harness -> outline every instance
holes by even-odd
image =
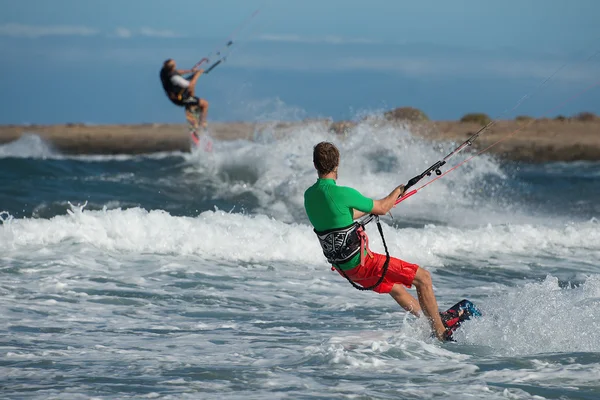
[[[347,227],[327,230],[321,232],[314,230],[317,235],[325,257],[329,263],[336,264],[346,263],[361,251],[361,265],[364,265],[363,255],[365,239],[368,240],[362,224],[355,222]]]
[[[170,100],[175,101],[181,102],[187,89],[180,87],[176,85],[171,82],[171,78],[174,76],[181,76],[175,71],[168,71],[162,68],[160,72],[160,77],[163,88]]]
[[[355,288],[362,291],[372,290],[381,284],[385,277],[389,264],[390,257],[379,220],[378,216],[372,214],[362,220],[345,227],[321,231],[314,230],[319,240],[324,255],[332,265],[332,270],[337,269],[351,284]],[[369,256],[373,257],[368,245],[368,236],[365,230],[365,225],[374,219],[376,220],[377,226],[382,239],[386,254],[386,260],[384,264],[382,274],[380,278],[375,284],[368,287],[362,287],[355,284],[347,275],[344,270],[335,265],[344,263],[349,261],[360,252],[360,265],[363,266],[365,261],[364,257],[366,252]]]

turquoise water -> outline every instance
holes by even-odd
[[[33,133],[0,148],[0,275],[0,392],[4,398],[75,399],[107,398],[340,399],[344,398],[413,399],[431,398],[600,399],[600,205],[600,163],[511,163],[483,155],[420,191],[382,220],[385,239],[392,254],[431,270],[440,308],[446,308],[463,298],[470,298],[486,315],[464,324],[455,336],[458,342],[442,344],[430,338],[425,322],[404,313],[389,296],[356,291],[327,265],[302,208],[302,193],[316,178],[311,159],[313,144],[332,137],[309,124],[277,140],[267,136],[251,141],[214,142],[213,153],[168,153],[143,156],[63,156]],[[338,183],[355,187],[368,196],[381,197],[445,155],[454,144],[431,144],[403,131],[363,126],[353,135],[336,141],[343,155]],[[384,251],[376,226],[368,227],[372,250]]]

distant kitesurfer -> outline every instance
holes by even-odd
[[[366,197],[353,188],[336,185],[340,157],[338,149],[330,142],[321,142],[313,148],[313,162],[318,174],[317,182],[304,192],[304,202],[305,210],[323,249],[323,253],[336,270],[364,288],[374,285],[381,277],[386,259],[386,255],[372,253],[365,244],[367,238],[365,232],[354,224],[354,220],[368,214],[385,215],[394,207],[396,201],[404,192],[404,185],[397,186],[387,197],[377,200]],[[440,341],[448,339],[445,327],[440,317],[437,302],[434,294],[430,272],[416,265],[409,263],[394,257],[390,257],[389,265],[383,281],[372,290],[378,293],[389,293],[401,307],[417,316],[423,311],[430,322],[433,332]],[[414,284],[418,297],[418,302],[403,286],[410,288]]]
[[[204,72],[202,69],[182,70],[177,70],[175,61],[172,59],[168,59],[164,63],[160,73],[160,78],[164,89],[168,97],[175,105],[185,107],[186,118],[191,125],[196,128],[199,121],[201,128],[206,128],[207,122],[208,102],[195,96],[195,86],[200,75]],[[200,110],[200,121],[197,120],[193,113]],[[187,79],[181,75],[191,73]]]

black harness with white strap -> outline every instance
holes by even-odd
[[[390,257],[384,237],[381,225],[378,216],[372,214],[346,227],[321,231],[314,230],[322,247],[324,255],[327,259],[351,284],[355,288],[362,291],[373,290],[383,282],[389,265]],[[381,276],[376,283],[368,287],[362,287],[353,282],[342,269],[335,265],[347,262],[360,253],[361,265],[364,265],[364,259],[365,251],[370,255],[371,253],[368,247],[368,237],[365,230],[365,225],[375,219],[381,236],[386,254],[386,260],[384,264]]]

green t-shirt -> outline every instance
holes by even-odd
[[[322,231],[346,227],[353,223],[353,210],[355,209],[369,214],[373,208],[373,200],[364,196],[356,190],[352,188],[341,186],[337,186],[335,179],[321,179],[319,178],[316,183],[307,189],[304,194],[304,202],[305,210],[310,221],[314,228],[318,231]],[[342,269],[347,270],[357,266],[360,262],[360,254],[358,254],[347,262],[336,266]]]

